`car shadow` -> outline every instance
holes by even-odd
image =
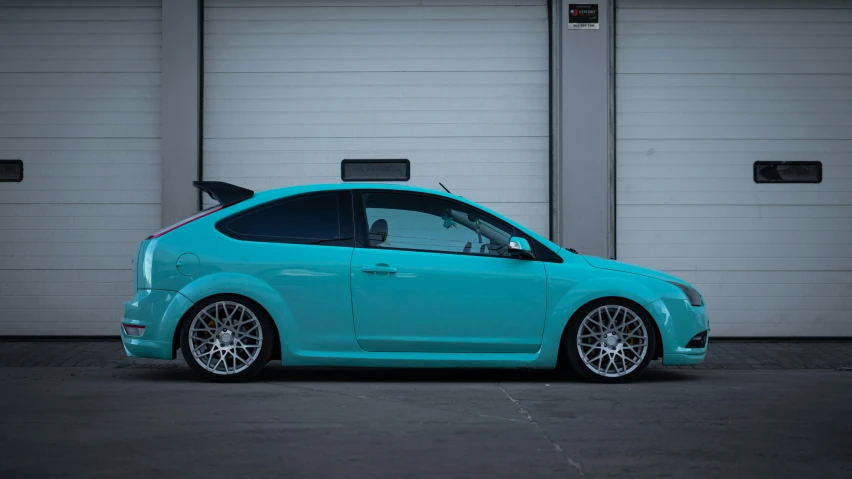
[[[266,382],[335,383],[369,382],[382,383],[509,383],[587,383],[573,373],[551,370],[517,369],[451,368],[294,368],[269,365],[252,381]],[[677,382],[699,380],[702,376],[698,370],[668,369],[653,368],[646,371],[633,382],[642,383]],[[133,375],[136,379],[155,381],[203,381],[186,366],[176,368],[151,369]],[[126,370],[133,370],[132,366]]]
[[[517,369],[454,368],[416,369],[406,368],[301,368],[267,367],[258,375],[257,380],[271,382],[370,382],[393,383],[469,383],[514,382],[537,383],[587,383],[575,373],[551,370]],[[632,382],[660,382],[694,380],[700,377],[693,371],[662,369],[649,369]]]

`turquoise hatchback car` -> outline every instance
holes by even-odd
[[[709,325],[701,295],[686,282],[666,274],[564,249],[509,219],[461,197],[441,192],[404,186],[369,184],[337,184],[291,187],[258,193],[222,182],[194,182],[220,204],[154,234],[140,243],[135,259],[135,296],[125,304],[120,333],[128,356],[173,359],[178,348],[194,371],[211,380],[234,381],[252,378],[273,358],[288,366],[572,368],[589,381],[614,382],[635,378],[655,358],[670,366],[702,363],[707,349]]]

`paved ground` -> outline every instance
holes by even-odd
[[[852,363],[851,344],[714,343],[709,365],[720,369],[654,369],[636,383],[606,386],[567,381],[551,373],[530,371],[302,370],[268,367],[255,383],[227,385],[199,382],[182,363],[129,361],[116,352],[117,343],[0,343],[0,477],[129,478],[171,477],[380,478],[436,478],[705,477],[852,478],[849,438],[852,433],[852,371],[841,370]]]
[[[852,368],[852,342],[832,342],[734,341],[712,342],[705,364],[694,366],[685,366],[680,369],[831,369]],[[178,360],[168,361],[127,358],[119,340],[90,341],[86,342],[58,341],[0,341],[0,367],[93,367],[122,368],[129,367],[178,368],[187,367],[178,354]],[[662,368],[660,362],[651,362],[651,368]]]

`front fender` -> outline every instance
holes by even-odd
[[[548,277],[548,312],[541,352],[541,360],[555,365],[558,358],[562,335],[571,317],[582,307],[592,301],[603,298],[612,297],[627,299],[645,307],[660,298],[653,290],[639,281],[616,274],[579,280]]]
[[[298,344],[294,344],[299,338],[298,328],[291,309],[281,295],[267,283],[255,277],[237,273],[214,273],[195,280],[180,291],[185,296],[195,303],[207,297],[222,294],[233,294],[247,297],[262,306],[270,315],[277,328],[282,351],[294,351],[298,349]]]

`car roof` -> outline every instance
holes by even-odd
[[[290,196],[296,194],[314,192],[357,189],[382,190],[406,192],[416,192],[432,194],[463,201],[481,207],[461,196],[456,195],[440,190],[400,184],[384,183],[347,182],[347,183],[311,184],[286,187],[262,191],[256,194],[266,197]]]
[[[480,204],[476,203],[461,196],[448,193],[444,191],[407,185],[386,183],[345,182],[345,183],[311,184],[292,186],[261,191],[255,193],[250,204],[254,204],[300,194],[329,191],[352,190],[381,190],[414,193],[424,193],[448,198],[468,204],[474,207],[485,211],[524,230],[528,230],[524,226]]]

